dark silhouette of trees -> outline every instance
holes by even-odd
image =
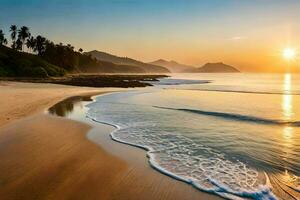
[[[63,71],[59,72],[55,72],[54,74],[64,74],[65,71],[75,71],[86,66],[103,66],[100,62],[88,55],[83,54],[83,49],[79,48],[77,52],[74,47],[70,44],[66,44],[66,45],[62,43],[56,44],[51,41],[40,35],[36,37],[32,36],[27,26],[22,26],[19,30],[16,25],[10,25],[10,34],[12,42],[11,48],[12,46],[11,52],[16,55],[22,55],[21,52],[14,52],[15,50],[19,51],[23,51],[23,47],[24,45],[32,52],[36,53],[40,60],[46,61],[54,66],[59,66],[57,67]],[[0,44],[6,44],[7,42],[4,36],[4,32],[0,29]],[[17,65],[21,66],[29,66],[30,62],[23,65]],[[51,72],[47,71],[47,74],[51,74]],[[34,55],[27,55],[30,56],[36,56]]]
[[[70,44],[67,44],[67,48],[68,48],[73,51],[74,51],[74,47]]]
[[[29,28],[25,26],[23,26],[19,29],[21,30],[18,30],[18,40],[21,42],[19,42],[21,46],[21,50],[23,51],[23,46],[25,43],[26,39],[30,37],[31,35],[29,31]]]
[[[17,26],[15,25],[11,25],[10,28],[12,42],[12,46],[11,44],[12,49],[16,49],[16,42],[17,30]]]
[[[33,51],[36,45],[36,39],[32,36],[31,36],[27,39],[26,44],[27,48],[32,51]]]
[[[5,35],[3,31],[4,30],[0,30],[0,45],[6,45],[7,43],[7,38],[6,40]]]
[[[21,40],[21,39],[18,38],[15,43],[15,49],[18,50],[22,50],[22,44],[23,44]]]
[[[67,70],[71,70],[77,67],[78,65],[79,54],[80,55],[79,53],[74,51],[74,47],[73,46],[69,44],[67,45],[63,45],[62,43],[58,44],[54,44],[53,42],[48,42],[46,46],[45,50],[41,55],[45,60],[53,64],[61,67]]]
[[[42,37],[43,36],[38,35],[35,40],[35,44],[34,51],[38,53],[38,55],[40,55],[41,57],[42,53],[46,50],[46,38]]]

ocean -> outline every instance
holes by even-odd
[[[161,172],[169,176],[183,181],[203,191],[209,192],[230,199],[299,199],[300,183],[300,74],[266,74],[236,73],[234,74],[176,74],[159,82],[152,82],[155,86],[126,92],[114,93],[98,96],[95,101],[87,105],[88,109],[87,116],[95,121],[112,125],[117,128],[111,134],[112,140],[145,149],[151,166]]]

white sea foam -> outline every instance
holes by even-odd
[[[267,184],[266,179],[259,178],[259,172],[243,163],[239,161],[231,161],[225,158],[223,154],[211,148],[196,142],[192,139],[180,133],[171,131],[166,128],[159,127],[155,118],[155,113],[144,113],[148,111],[140,111],[136,106],[132,105],[102,103],[97,101],[89,105],[88,117],[98,122],[110,124],[117,128],[111,134],[112,139],[116,141],[145,149],[151,166],[161,172],[176,179],[186,182],[203,191],[210,192],[229,199],[240,199],[244,198],[263,199],[276,199],[271,190],[271,186]]]

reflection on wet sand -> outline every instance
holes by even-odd
[[[56,104],[50,108],[49,108],[48,112],[53,115],[64,117],[66,117],[77,110],[83,110],[83,102],[87,102],[92,101],[91,97],[77,96],[76,96],[64,100]]]

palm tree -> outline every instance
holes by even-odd
[[[15,25],[11,25],[10,28],[12,42],[12,46],[10,46],[14,49],[16,49],[16,40],[17,30],[17,26]]]
[[[21,50],[23,50],[23,46],[25,43],[26,39],[30,37],[31,33],[30,35],[29,28],[25,26],[22,26],[20,30],[18,32],[18,39],[22,42],[21,46]]]
[[[80,47],[78,51],[81,53],[83,52],[83,49],[81,48]]]
[[[4,32],[1,30],[0,31],[0,47],[2,45],[6,45],[7,44],[7,40],[6,40]]]
[[[35,44],[34,51],[37,51],[39,56],[40,55],[45,51],[46,44],[46,40],[47,42],[46,38],[42,37],[43,36],[38,35],[35,40],[36,41]]]
[[[15,43],[15,49],[18,50],[22,50],[22,45],[23,45],[22,41],[18,38]]]
[[[35,38],[31,36],[31,37],[28,38],[26,42],[26,45],[29,50],[30,48],[32,52],[35,47],[36,43],[36,42]]]

